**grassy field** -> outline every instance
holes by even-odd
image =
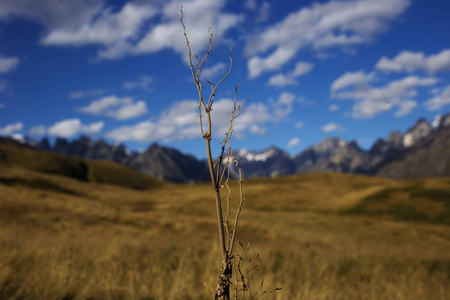
[[[0,299],[212,299],[211,286],[215,288],[220,256],[217,244],[214,202],[209,184],[181,185],[158,183],[145,190],[70,178],[16,167],[0,166]],[[272,179],[254,179],[245,182],[245,201],[238,238],[244,245],[250,244],[249,256],[260,254],[260,266],[250,274],[252,292],[258,292],[264,279],[263,290],[283,289],[261,299],[386,299],[450,299],[450,178],[399,181],[350,175],[319,174]]]

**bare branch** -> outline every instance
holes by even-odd
[[[208,102],[208,107],[211,107],[214,101],[215,95],[215,93],[219,85],[230,75],[232,67],[233,61],[231,54],[231,52],[234,50],[230,47],[229,55],[230,61],[230,66],[228,71],[222,78],[215,86],[210,95]]]

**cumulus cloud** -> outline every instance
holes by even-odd
[[[162,22],[151,26],[143,37],[134,43],[130,43],[127,39],[120,44],[100,52],[100,57],[107,58],[116,58],[128,54],[138,55],[139,54],[152,53],[166,49],[170,49],[182,55],[183,59],[187,62],[186,50],[186,46],[179,22],[180,6],[183,5],[184,14],[183,18],[190,41],[191,47],[193,53],[199,53],[208,47],[209,43],[209,33],[204,29],[209,27],[212,19],[214,20],[214,25],[213,29],[215,43],[220,43],[225,40],[225,34],[229,29],[238,25],[243,19],[242,15],[226,13],[221,10],[226,3],[220,0],[205,1],[201,0],[182,1],[181,0],[174,0],[164,3],[158,14]]]
[[[287,148],[291,148],[300,144],[301,143],[301,139],[297,137],[293,138],[287,143]]]
[[[278,121],[282,119],[291,113],[293,109],[293,105],[294,103],[297,99],[295,95],[289,92],[285,92],[281,93],[278,99],[274,102],[272,104],[273,117],[275,121]]]
[[[295,56],[295,49],[287,47],[279,47],[278,49],[266,58],[257,57],[257,56],[250,58],[248,62],[249,76],[250,78],[254,78],[267,71],[280,69],[282,66]]]
[[[279,75],[275,75],[270,78],[267,84],[270,86],[275,86],[282,87],[290,85],[294,85],[298,84],[297,80],[296,79],[282,74],[277,74]]]
[[[349,86],[364,85],[366,84],[373,79],[374,75],[374,73],[367,74],[363,71],[360,71],[356,72],[347,72],[338,78],[332,83],[331,88],[332,91],[336,91],[345,88]]]
[[[431,111],[438,110],[445,106],[450,105],[450,85],[448,85],[441,91],[436,93],[436,95],[432,98],[426,101],[424,104],[430,112]]]
[[[222,76],[225,75],[228,70],[226,69],[230,66],[224,63],[218,63],[211,67],[207,68],[206,68],[201,71],[201,77],[205,78],[211,81],[212,80],[216,78],[220,75]]]
[[[268,85],[275,86],[281,86],[279,87],[290,85],[294,85],[298,84],[296,78],[304,75],[308,73],[313,69],[314,65],[306,62],[298,62],[295,67],[294,70],[286,74],[287,75],[281,74],[275,75],[270,78],[268,82]]]
[[[103,45],[107,46],[116,44],[124,40],[136,38],[144,22],[156,15],[157,9],[148,3],[141,3],[136,1],[127,3],[117,12],[113,12],[110,8],[104,7],[94,14],[90,20],[76,27],[69,28],[65,27],[54,28],[43,38],[42,43],[45,45],[62,45],[81,46],[91,44]]]
[[[153,78],[147,75],[141,75],[137,80],[133,81],[126,81],[123,85],[124,88],[127,89],[132,90],[138,88],[146,90],[150,90],[150,85],[153,81]]]
[[[292,13],[283,20],[269,27],[260,33],[249,38],[245,49],[247,54],[251,57],[248,63],[250,77],[256,77],[264,72],[278,69],[293,58],[301,49],[308,48],[319,51],[333,47],[346,47],[357,44],[367,43],[373,40],[375,36],[387,30],[389,23],[403,13],[410,4],[410,0],[359,0],[355,1],[332,1],[325,3],[317,3]],[[269,53],[264,59],[260,56]]]
[[[263,23],[269,20],[270,18],[271,6],[269,2],[264,1],[261,5],[259,9],[257,18],[257,22],[262,23]]]
[[[57,28],[76,28],[90,21],[93,17],[101,12],[105,8],[102,1],[83,0],[71,1],[63,1],[55,3],[54,1],[39,1],[39,4],[34,0],[2,0],[0,3],[0,19],[9,20],[13,17],[21,17],[40,22],[50,29]]]
[[[140,101],[134,102],[133,98],[127,97],[120,98],[114,95],[112,95],[93,101],[87,106],[78,108],[78,111],[90,114],[97,115],[103,115],[111,117],[118,120],[124,120],[138,117],[148,112],[147,106],[144,101]]]
[[[36,137],[40,137],[45,135],[47,131],[46,126],[42,125],[38,125],[38,126],[31,127],[28,132],[30,136]]]
[[[345,89],[334,94],[332,98],[341,99],[347,99],[355,101],[352,114],[354,118],[370,118],[380,113],[390,111],[396,107],[395,116],[399,117],[410,113],[412,109],[416,107],[418,103],[413,99],[417,96],[419,87],[426,87],[435,85],[438,81],[435,77],[427,77],[423,78],[416,76],[409,76],[402,79],[393,81],[386,85],[381,87],[375,87],[367,85],[361,88],[356,81]]]
[[[256,10],[257,7],[256,0],[245,0],[247,1],[243,2],[244,7],[250,10]]]
[[[327,124],[322,127],[322,131],[325,132],[332,132],[344,129],[339,125],[335,123],[329,123]]]
[[[13,70],[18,67],[19,62],[19,58],[15,57],[6,57],[0,56],[0,74],[3,73],[7,73]]]
[[[400,53],[392,59],[385,57],[381,58],[376,65],[376,68],[386,72],[407,72],[426,71],[431,73],[438,72],[446,72],[450,71],[450,49],[444,49],[440,53],[427,56],[422,52],[418,52],[404,51]]]
[[[220,0],[214,0],[206,1],[202,0],[140,1],[130,1],[117,9],[104,0],[93,1],[91,0],[61,1],[57,3],[53,1],[41,1],[37,4],[36,0],[2,0],[0,4],[0,19],[8,20],[12,17],[23,17],[41,23],[46,28],[40,43],[49,46],[78,46],[93,45],[99,47],[98,58],[103,59],[117,59],[127,55],[136,55],[155,52],[170,49],[182,54],[185,60],[186,48],[179,22],[180,8],[182,4],[185,14],[184,19],[193,48],[193,53],[198,53],[209,45],[209,35],[207,31],[212,19],[214,20],[214,34],[216,43],[226,40],[225,36],[226,30],[239,25],[244,16],[223,12],[225,2]]]
[[[160,141],[167,142],[179,140],[185,140],[200,136],[199,122],[198,117],[198,101],[192,100],[184,100],[175,103],[157,117],[152,120],[146,121],[130,126],[123,126],[112,130],[106,134],[106,137],[119,141],[134,141],[145,142]],[[257,135],[265,135],[267,133],[263,125],[269,122],[277,122],[282,114],[284,116],[290,111],[285,109],[291,106],[296,98],[286,93],[274,102],[271,107],[262,103],[253,103],[242,107],[239,116],[233,123],[233,130],[237,137],[244,137],[246,133]],[[224,133],[228,130],[231,113],[233,106],[233,100],[229,99],[215,100],[213,110],[211,111],[212,117],[214,138],[222,138]],[[277,112],[273,111],[273,107],[277,105],[284,108]]]
[[[330,105],[329,107],[329,111],[334,111],[332,112],[339,110],[339,106],[337,105]]]
[[[303,122],[297,122],[295,126],[296,129],[300,129],[303,128],[304,125]]]
[[[56,123],[47,129],[48,134],[60,137],[68,138],[80,133],[90,134],[88,135],[96,134],[100,132],[104,126],[104,122],[97,122],[89,124],[84,124],[78,119],[67,119]]]
[[[12,123],[0,128],[0,135],[7,136],[9,136],[17,133],[23,129],[23,123],[21,122],[15,122],[17,123]]]
[[[266,129],[263,128],[257,125],[253,125],[255,124],[251,125],[249,130],[250,132],[251,133],[255,135],[267,135],[267,133]]]

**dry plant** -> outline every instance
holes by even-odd
[[[242,184],[242,174],[241,169],[238,165],[238,161],[231,151],[231,139],[233,131],[233,122],[239,116],[241,105],[237,105],[238,89],[241,83],[235,87],[235,95],[228,129],[221,143],[221,153],[217,161],[213,161],[211,149],[212,131],[212,126],[211,111],[212,111],[217,89],[222,82],[230,75],[232,67],[233,61],[231,54],[232,48],[230,47],[229,55],[230,61],[228,72],[214,85],[210,80],[204,79],[212,89],[207,100],[203,98],[203,86],[200,77],[201,70],[211,51],[212,47],[212,39],[213,35],[211,31],[212,23],[208,30],[210,36],[209,41],[209,48],[202,60],[195,54],[196,61],[195,68],[192,59],[192,54],[183,19],[183,10],[181,7],[181,15],[180,20],[188,49],[191,72],[198,91],[199,103],[198,109],[201,134],[206,143],[206,151],[208,164],[212,186],[215,198],[219,238],[220,242],[221,256],[222,265],[219,274],[217,287],[214,291],[214,299],[230,299],[230,288],[233,269],[234,256],[233,252],[236,241],[236,234],[238,226],[239,217],[244,200]],[[235,167],[238,171],[239,200],[234,217],[234,221],[231,226],[229,220],[231,215],[230,200],[232,190],[228,184],[230,177],[230,168]],[[226,205],[225,214],[222,206],[222,202],[220,188],[226,188],[228,193],[226,197]],[[206,125],[203,124],[204,113],[206,117]],[[235,287],[236,297],[238,291],[236,283]]]

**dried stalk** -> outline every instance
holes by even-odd
[[[180,21],[183,28],[183,32],[188,50],[191,72],[198,91],[199,102],[198,109],[201,133],[206,145],[207,158],[211,181],[215,199],[220,246],[222,258],[222,266],[220,272],[218,285],[215,291],[215,299],[230,300],[230,287],[232,274],[233,252],[233,248],[235,241],[239,217],[242,207],[244,201],[242,183],[242,173],[238,165],[237,159],[232,155],[231,146],[231,138],[233,131],[233,122],[239,115],[241,105],[236,104],[240,82],[235,89],[236,92],[229,127],[222,142],[221,154],[216,162],[213,162],[211,150],[212,130],[212,126],[211,113],[217,90],[220,84],[230,75],[232,67],[233,61],[231,54],[233,49],[230,47],[229,55],[230,63],[228,72],[214,85],[211,81],[205,79],[211,88],[211,92],[206,103],[203,97],[203,87],[200,78],[201,69],[210,54],[212,47],[212,39],[213,35],[211,31],[212,23],[208,30],[210,36],[209,41],[209,48],[202,60],[196,54],[197,62],[194,68],[192,60],[192,54],[183,19],[183,11],[181,7],[181,14]],[[228,184],[232,164],[239,170],[239,192],[240,200],[237,208],[233,227],[229,228],[228,223],[230,212],[230,199],[232,191]],[[220,191],[224,179],[226,173],[225,185],[228,190],[228,195],[226,199],[227,205],[227,211],[224,219]],[[207,130],[203,125],[203,113],[205,113],[207,124]],[[221,171],[223,162],[225,165]]]

